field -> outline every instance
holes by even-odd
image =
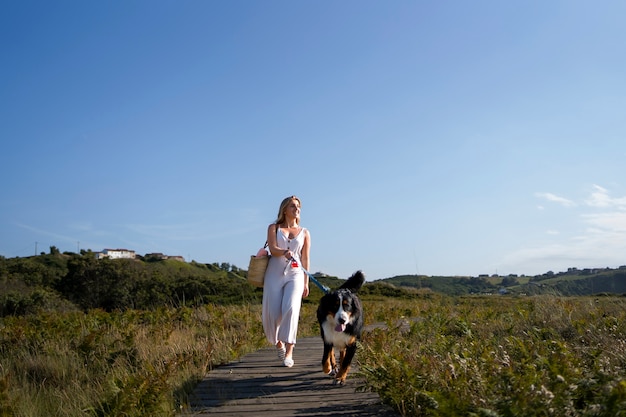
[[[503,278],[499,276],[494,276],[486,278],[487,282],[495,286],[499,286],[501,283]],[[520,277],[515,277],[515,279],[518,283],[518,285],[522,285],[530,283],[531,277],[527,276],[518,276]]]
[[[396,326],[389,322],[394,332],[376,331],[366,336],[360,358],[362,372],[367,380],[367,387],[377,391],[404,415],[411,416],[617,416],[626,414],[626,299],[609,297],[562,298],[548,296],[512,298],[495,296],[489,297],[442,298],[415,302],[404,312],[404,325]],[[389,304],[384,315],[399,317],[400,304],[394,310]],[[381,314],[375,320],[385,320]]]
[[[367,323],[387,322],[387,330],[374,330],[364,336],[356,357],[367,383],[358,389],[374,389],[404,416],[611,416],[626,415],[626,297],[598,297],[562,298],[550,296],[522,297],[448,297],[425,292],[411,299],[368,296],[364,299]],[[260,320],[260,304],[166,308],[150,311],[106,312],[102,311],[51,313],[2,318],[0,322],[0,416],[173,416],[185,409],[187,395],[199,379],[212,367],[265,345]],[[318,335],[315,319],[315,299],[304,304],[300,330],[300,336]]]

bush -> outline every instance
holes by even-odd
[[[405,416],[425,416],[490,415],[495,416],[613,416],[626,414],[626,300],[615,298],[605,299],[595,302],[588,298],[573,299],[550,297],[508,299],[494,298],[465,298],[429,305],[411,325],[407,331],[392,327],[386,331],[376,330],[366,335],[363,341],[361,373],[366,379],[366,386],[376,391]]]

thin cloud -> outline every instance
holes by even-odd
[[[602,267],[617,267],[626,263],[623,255],[626,251],[626,241],[624,232],[610,232],[599,229],[588,229],[585,234],[572,238],[561,243],[557,243],[525,247],[512,252],[503,258],[500,264],[500,269],[523,272],[534,274],[546,272],[550,270],[557,271],[564,271],[571,267],[585,268]]]
[[[585,222],[592,226],[593,230],[598,230],[613,233],[621,233],[626,234],[626,212],[606,212],[608,213],[584,214],[581,216]]]
[[[593,185],[594,190],[589,197],[585,202],[588,206],[600,208],[607,208],[611,207],[616,208],[620,210],[626,210],[626,197],[616,198],[612,198],[608,190],[598,185]]]
[[[14,223],[19,227],[32,232],[36,234],[62,241],[74,242],[77,240],[76,237],[72,237],[45,230],[32,226],[20,223]]]
[[[571,207],[576,206],[576,203],[570,200],[563,197],[561,197],[551,193],[535,193],[536,197],[545,199],[545,200],[556,203],[560,204],[566,207]]]
[[[580,213],[577,218],[579,223],[573,225],[572,230],[582,231],[575,236],[563,240],[532,244],[513,251],[503,258],[498,268],[516,271],[531,271],[535,273],[541,273],[550,270],[565,270],[569,267],[615,267],[626,264],[626,197],[615,198],[611,196],[609,190],[598,185],[594,185],[590,195],[580,205],[570,200],[551,193],[537,193],[536,197],[568,207],[578,206],[583,212],[586,207],[588,212]],[[556,229],[548,229],[547,234],[555,238],[562,236]]]
[[[181,224],[125,224],[123,227],[129,230],[135,234],[144,238],[153,239],[159,239],[167,241],[195,241],[202,240],[206,237],[208,226],[202,222],[197,223]]]

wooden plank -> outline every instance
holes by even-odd
[[[202,417],[215,416],[226,417],[250,415],[279,417],[288,416],[399,416],[391,408],[382,404],[377,394],[370,392],[357,392],[356,389],[363,384],[354,374],[356,362],[345,385],[334,385],[333,380],[323,373],[321,366],[323,347],[322,340],[318,337],[300,339],[294,350],[294,367],[290,368],[284,367],[278,358],[274,348],[262,349],[245,356],[238,361],[214,369],[200,382],[190,397],[190,409],[181,415],[187,416]]]

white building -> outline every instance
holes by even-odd
[[[105,249],[102,251],[96,253],[96,258],[99,259],[107,258],[114,259],[135,259],[135,251],[126,249]]]

